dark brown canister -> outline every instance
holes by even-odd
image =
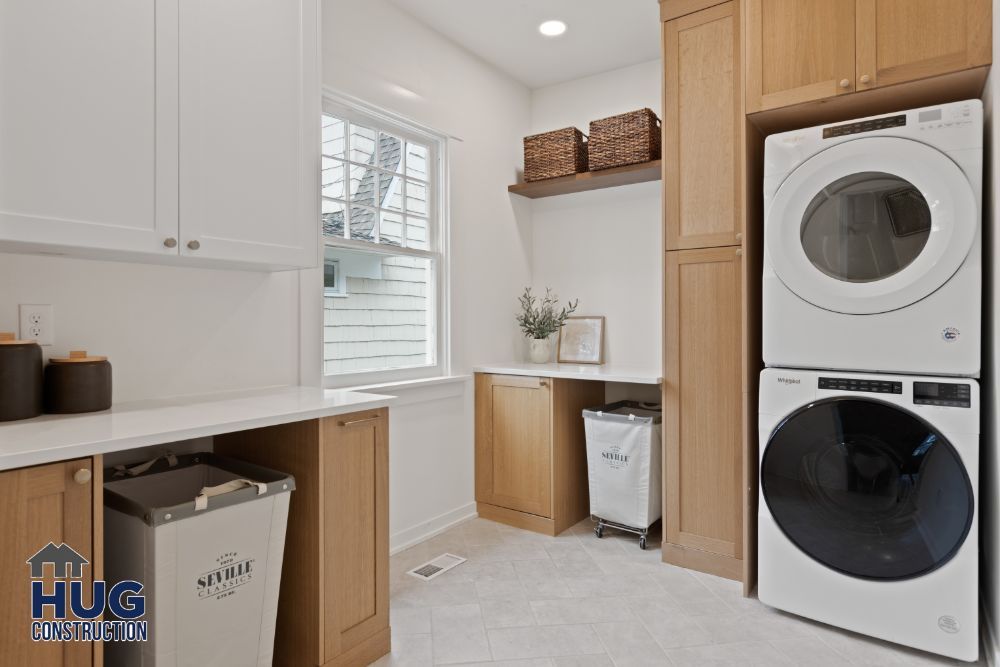
[[[44,399],[45,413],[60,414],[79,413],[101,411],[111,407],[112,398],[112,376],[111,365],[104,356],[88,356],[86,351],[71,351],[68,357],[53,357],[45,368]]]
[[[9,421],[36,417],[42,413],[42,352],[37,342],[28,340],[16,340],[14,334],[0,332],[0,421]]]

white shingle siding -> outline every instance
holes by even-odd
[[[327,374],[418,365],[426,360],[428,345],[428,271],[424,260],[405,257],[387,257],[382,260],[381,279],[346,277],[348,297],[326,297],[324,317],[325,328],[324,347],[325,370]]]

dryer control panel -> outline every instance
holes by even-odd
[[[913,382],[914,404],[971,408],[970,384],[930,382]]]
[[[825,139],[874,131],[903,126],[907,124],[907,117],[905,113],[892,116],[875,118],[856,122],[826,127],[823,128],[823,138]]]

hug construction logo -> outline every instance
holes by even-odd
[[[89,566],[89,561],[69,545],[49,542],[26,561],[30,568],[31,638],[37,642],[94,641],[146,641],[148,634],[147,622],[141,619],[145,614],[145,598],[141,593],[143,586],[140,582],[129,580],[118,582],[108,589],[106,581],[99,580],[88,585],[84,577],[84,569]],[[53,581],[45,582],[46,572],[50,567]],[[106,610],[116,620],[103,620]]]

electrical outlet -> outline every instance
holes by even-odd
[[[49,305],[38,305],[20,304],[19,309],[20,330],[19,338],[25,340],[35,340],[41,345],[52,345],[54,341],[54,324],[53,307]]]

